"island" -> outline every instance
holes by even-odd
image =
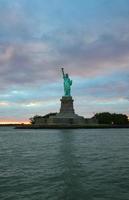
[[[64,94],[60,100],[61,102],[60,109],[58,113],[51,113],[44,115],[46,116],[41,116],[37,115],[31,118],[30,119],[30,124],[24,125],[26,124],[19,125],[15,127],[17,128],[24,129],[28,128],[32,129],[32,128],[36,129],[43,128],[48,128],[52,129],[63,128],[129,128],[129,123],[128,118],[126,115],[120,114],[114,114],[116,113],[111,114],[107,112],[103,113],[98,113],[93,116],[93,117],[88,119],[78,115],[75,111],[74,106],[74,100],[71,94],[71,89],[73,82],[70,78],[68,73],[64,73],[64,68],[61,68],[62,75],[63,79],[64,90]]]

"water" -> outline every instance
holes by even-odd
[[[14,128],[0,128],[0,200],[129,200],[129,129],[116,129],[94,130],[96,129],[88,130],[89,129],[81,130],[15,130]]]

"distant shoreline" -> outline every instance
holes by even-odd
[[[19,123],[21,124],[0,124],[0,127],[10,127],[10,126],[14,127],[19,126],[23,126],[23,124]],[[25,123],[24,125],[26,125]]]
[[[100,125],[45,125],[41,126],[31,125],[24,125],[20,126],[22,125],[18,126],[18,125],[14,127],[17,129],[104,129],[119,128],[129,128],[129,125],[110,125],[100,124],[102,125],[98,124]]]
[[[125,128],[129,128],[129,124],[125,125],[116,125],[100,124],[95,124],[91,125],[93,124],[83,125],[66,125],[68,126],[64,125],[47,125],[39,126],[28,124],[0,124],[0,127],[13,127],[17,129],[110,129],[114,128],[114,129],[118,128],[116,129],[121,128],[119,129]]]

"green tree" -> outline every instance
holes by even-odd
[[[99,124],[112,124],[112,116],[109,112],[106,112],[102,113],[98,113],[94,115],[96,116],[94,116],[98,121]]]
[[[113,113],[112,116],[112,120],[114,124],[119,124],[117,125],[122,124],[128,124],[129,123],[128,118],[126,115],[122,114],[117,114]]]
[[[129,124],[128,117],[126,115],[122,114],[118,114],[114,113],[112,114],[108,112],[104,112],[102,113],[96,113],[94,117],[97,119],[99,124],[111,124],[122,125]]]

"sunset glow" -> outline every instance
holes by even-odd
[[[0,121],[0,124],[24,124],[22,123],[26,124],[29,124],[29,122],[25,121]]]

